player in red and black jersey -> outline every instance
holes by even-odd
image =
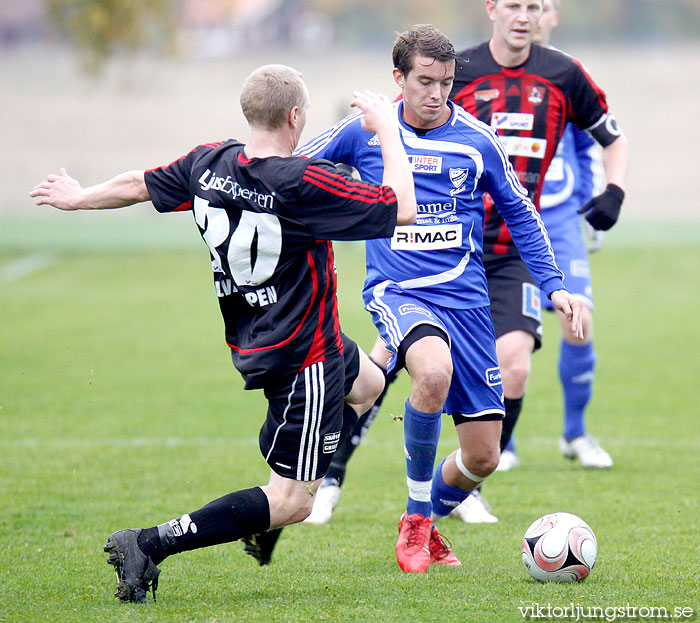
[[[347,178],[328,162],[279,156],[248,158],[248,147],[234,140],[219,144],[202,145],[169,166],[146,171],[145,180],[151,199],[159,213],[191,209],[202,236],[210,249],[215,286],[234,363],[243,376],[248,389],[262,388],[294,375],[310,365],[338,355],[342,349],[337,311],[334,258],[330,240],[352,240],[391,236],[394,228],[395,193],[391,188],[375,186]]]
[[[66,210],[124,207],[150,198],[159,212],[191,211],[211,254],[215,285],[233,358],[249,388],[263,388],[269,407],[260,435],[260,447],[272,471],[267,485],[230,493],[197,510],[144,530],[119,530],[109,537],[106,550],[119,578],[116,596],[125,601],[145,601],[149,587],[155,592],[160,571],[155,565],[174,553],[242,539],[261,564],[267,563],[276,535],[260,551],[258,537],[304,519],[312,509],[313,496],[341,438],[361,412],[369,408],[383,387],[383,375],[340,329],[337,312],[335,272],[331,240],[352,240],[391,236],[396,224],[410,224],[417,218],[413,180],[390,101],[384,96],[356,92],[352,104],[364,111],[364,126],[379,137],[385,165],[383,185],[364,183],[342,174],[329,162],[290,156],[304,128],[309,97],[300,73],[286,66],[272,65],[256,69],[243,86],[240,102],[252,132],[246,145],[233,141],[202,145],[166,167],[126,173],[87,189],[61,171],[30,192],[37,202]]]
[[[544,176],[556,150],[567,122],[572,122],[592,135],[601,144],[608,183],[605,192],[589,201],[581,210],[594,229],[607,230],[616,223],[623,198],[628,157],[627,140],[608,108],[604,92],[598,87],[581,63],[557,50],[541,47],[532,43],[543,8],[541,0],[486,0],[486,10],[494,26],[491,40],[460,52],[451,99],[497,130],[519,179],[538,208]],[[506,410],[501,445],[502,450],[509,440],[521,409],[530,367],[530,356],[541,344],[541,309],[535,286],[514,245],[504,221],[487,196],[484,235],[484,260],[489,288],[499,364],[501,368]],[[483,512],[478,495],[472,495],[456,513],[468,521],[496,521],[495,517]],[[470,504],[474,506],[474,513],[468,517]]]

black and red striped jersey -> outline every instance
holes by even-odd
[[[283,382],[288,375],[342,352],[336,293],[335,265],[331,240],[355,240],[391,236],[396,225],[397,205],[396,195],[390,187],[361,182],[343,174],[327,161],[294,157],[246,158],[243,144],[233,140],[200,146],[169,165],[146,171],[145,179],[152,201],[159,212],[192,211],[197,226],[210,251],[216,291],[234,363],[250,389]]]
[[[509,68],[499,65],[490,53],[488,41],[461,52],[457,60],[456,75],[450,97],[469,112],[495,129],[504,145],[520,181],[527,190],[533,203],[539,208],[539,200],[546,171],[555,153],[567,122],[571,121],[582,129],[589,130],[604,147],[619,136],[613,119],[609,119],[605,94],[594,82],[580,62],[559,51],[533,44],[527,61],[520,66]],[[491,254],[517,254],[509,231],[490,198],[485,196],[486,215],[484,237],[484,256]]]

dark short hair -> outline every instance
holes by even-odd
[[[409,30],[398,35],[393,47],[392,56],[394,67],[404,75],[408,75],[413,66],[413,60],[415,56],[422,56],[442,62],[447,62],[458,58],[453,45],[441,31],[429,24],[420,24],[412,26]]]

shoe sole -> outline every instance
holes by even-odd
[[[406,573],[426,573],[432,561],[429,558],[429,552],[428,554],[428,562],[424,565],[421,563],[419,567],[415,568],[405,566],[401,563],[397,556],[397,562],[402,571]],[[411,560],[411,564],[412,563],[417,561]]]

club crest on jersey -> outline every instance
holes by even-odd
[[[466,181],[468,177],[469,171],[465,168],[449,168],[449,174],[450,180],[455,187],[458,188],[462,186]]]
[[[540,86],[533,86],[529,88],[528,99],[529,102],[536,106],[541,104],[543,100],[546,93],[546,87]]]
[[[413,172],[422,173],[440,174],[442,171],[442,157],[438,156],[416,155],[412,155],[408,157]]]
[[[500,93],[498,89],[490,89],[486,90],[475,91],[474,96],[475,101],[482,101],[486,102],[490,101],[499,97]]]
[[[532,283],[525,282],[521,285],[523,286],[522,305],[522,315],[528,317],[532,318],[540,323],[542,318],[541,309],[540,290]]]

